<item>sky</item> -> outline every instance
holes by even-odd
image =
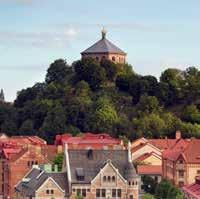
[[[19,90],[32,86],[37,82],[43,82],[49,65],[55,60],[61,58],[65,59],[69,64],[76,60],[80,59],[80,52],[84,50],[101,38],[101,30],[104,25],[107,31],[107,38],[122,49],[128,53],[128,62],[132,65],[135,72],[144,75],[153,75],[159,78],[160,74],[167,68],[174,68],[185,69],[190,66],[200,66],[200,0],[106,0],[0,0],[0,88],[4,89],[5,96],[7,101],[14,101]]]

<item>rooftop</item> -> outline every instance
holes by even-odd
[[[128,155],[128,151],[126,150],[68,150],[69,156],[69,161],[71,172],[72,179],[72,183],[90,183],[93,178],[100,172],[101,168],[103,168],[108,161],[115,167],[124,178],[125,180],[127,177],[126,172],[127,168],[130,168],[129,164]],[[84,174],[84,180],[80,182],[77,178],[76,172],[78,168],[82,168],[82,170]],[[131,173],[132,175],[134,173],[135,177],[137,177],[137,174],[134,167],[131,169],[133,169]]]
[[[151,175],[149,174],[156,175],[162,175],[162,166],[156,165],[138,165],[137,170],[138,170],[138,174],[141,175]]]
[[[63,172],[52,173],[48,173],[43,170],[39,168],[33,168],[31,171],[24,179],[28,179],[26,180],[22,181],[17,185],[16,190],[19,192],[23,192],[23,194],[30,197],[34,197],[35,196],[35,192],[39,189],[48,178],[52,178],[59,186],[62,190],[64,190],[67,195],[69,193],[68,189],[68,185],[67,174],[66,172],[62,173]]]
[[[106,32],[104,29],[102,32],[102,39],[95,43],[95,44],[88,48],[80,54],[86,54],[103,53],[110,53],[126,55],[126,53],[122,50],[116,46],[108,40],[106,38]]]

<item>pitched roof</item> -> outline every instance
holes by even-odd
[[[16,189],[18,192],[22,192],[25,196],[35,196],[35,192],[39,189],[48,178],[52,178],[59,186],[62,190],[64,190],[66,195],[68,195],[69,191],[68,185],[67,174],[66,172],[62,173],[63,172],[53,173],[48,173],[42,170],[37,168],[33,168],[29,174],[24,178],[28,179],[28,181],[26,182],[22,180],[16,187]]]
[[[200,199],[200,180],[198,176],[196,179],[196,182],[192,184],[188,185],[187,185],[182,188],[184,192],[185,192],[191,196],[192,196],[196,199]]]
[[[88,48],[80,54],[85,54],[102,53],[112,53],[126,55],[126,53],[115,45],[108,40],[104,37],[102,37],[102,39],[95,43],[95,44]]]
[[[118,170],[122,177],[123,176],[126,180],[126,177],[125,172],[129,163],[128,158],[128,151],[126,150],[68,150],[69,156],[69,161],[71,173],[72,183],[90,183],[93,178],[100,172],[100,170],[105,164],[108,160],[110,160],[113,166]],[[82,168],[84,173],[84,180],[80,182],[77,178],[76,171],[77,168]],[[137,174],[134,167],[133,168],[133,172],[137,177]]]
[[[138,174],[143,175],[147,174],[146,175],[150,174],[148,175],[153,174],[158,175],[162,175],[162,166],[156,165],[139,165],[137,166]]]
[[[121,140],[119,139],[114,138],[107,134],[99,134],[85,133],[82,135],[74,137],[70,134],[57,135],[56,137],[55,144],[59,145],[62,144],[67,143],[69,147],[69,148],[73,148],[73,144],[74,145],[76,149],[87,149],[88,147],[96,149],[101,149],[106,146],[118,146],[119,148],[123,148],[123,146]]]
[[[152,156],[154,156],[160,159],[162,159],[162,157],[158,154],[156,154],[156,153],[152,151],[153,152],[143,154],[143,155],[138,157],[138,158],[135,159],[135,161],[140,161],[138,162],[143,161],[148,158]]]
[[[163,154],[163,158],[169,159],[173,161],[176,161],[182,154],[182,156],[188,164],[189,163],[200,163],[200,150],[199,146],[200,144],[200,140],[198,139],[191,139],[190,141],[188,140],[180,140],[174,147],[174,148],[166,150]]]

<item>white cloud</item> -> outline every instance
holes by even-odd
[[[21,45],[21,46],[26,45],[34,47],[47,47],[52,46],[57,47],[66,46],[67,44],[70,45],[71,41],[75,38],[78,33],[76,29],[72,28],[66,28],[68,29],[63,29],[55,31],[54,32],[50,30],[48,31],[39,32],[35,31],[29,32],[12,31],[0,30],[0,44],[4,46]]]

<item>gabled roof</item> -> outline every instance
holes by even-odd
[[[163,154],[163,158],[173,160],[171,161],[176,161],[181,155],[187,163],[200,163],[200,147],[199,149],[200,144],[200,140],[198,139],[191,139],[190,141],[184,140],[180,140],[174,147],[174,148],[166,150]]]
[[[124,177],[127,181],[126,176],[126,172],[125,172],[129,163],[128,158],[128,151],[126,150],[72,150],[68,149],[69,159],[70,171],[71,175],[72,183],[77,183],[81,184],[82,183],[87,183],[89,184],[100,171],[104,166],[107,161],[110,160],[113,166],[119,171],[120,175]],[[80,168],[81,167],[83,169],[84,173],[84,180],[80,182],[77,178],[76,173],[76,168]],[[133,172],[137,177],[137,174],[134,167],[133,168],[132,174]],[[87,153],[90,151],[91,155]]]
[[[59,173],[48,173],[42,170],[37,168],[33,168],[28,174],[25,178],[29,180],[27,182],[23,182],[23,180],[16,186],[16,190],[19,192],[21,192],[26,196],[35,196],[35,192],[43,185],[48,178],[50,178],[54,180],[61,190],[64,190],[66,195],[68,195],[69,191],[68,186],[67,173],[57,172]]]
[[[95,43],[95,44],[88,48],[80,54],[85,54],[102,53],[110,53],[126,55],[126,53],[115,45],[108,40],[106,38],[106,33],[104,32],[102,32],[102,39]]]

